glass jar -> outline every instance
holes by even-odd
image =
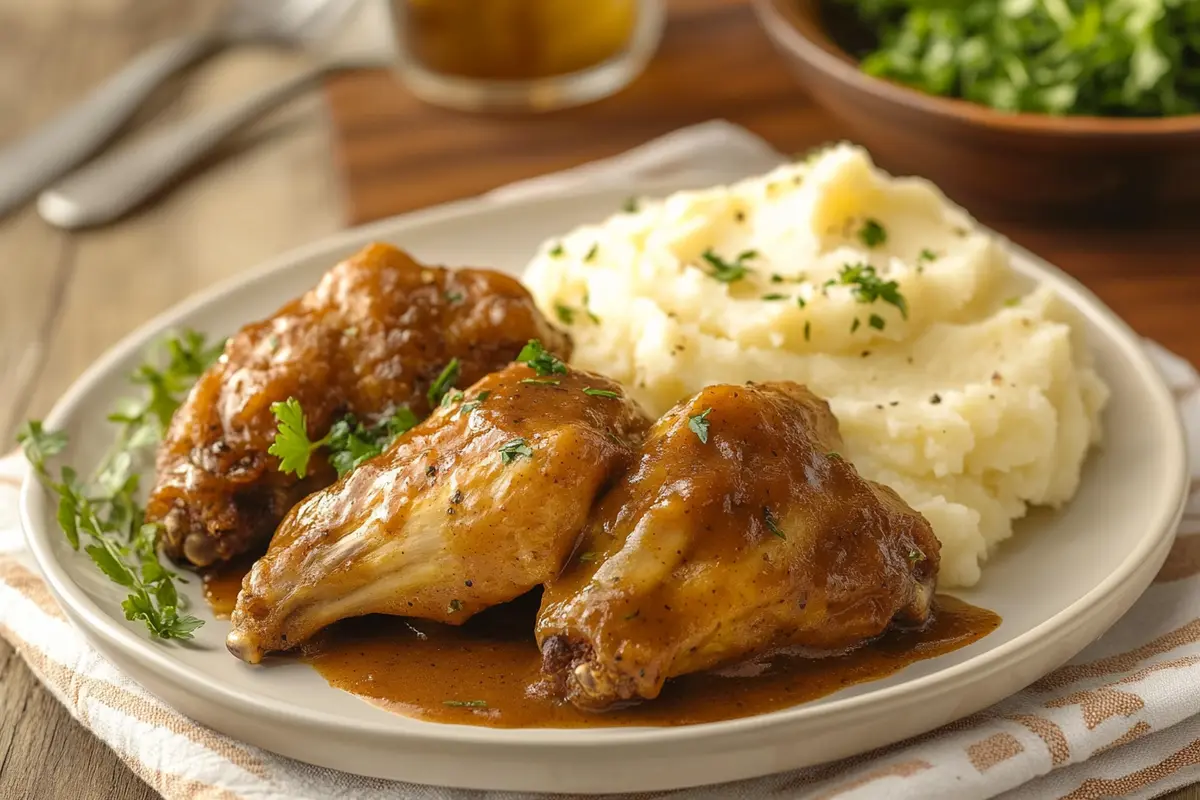
[[[400,76],[416,96],[431,103],[469,110],[516,111],[546,111],[598,100],[622,89],[644,69],[658,45],[665,18],[664,0],[393,0],[400,55]]]

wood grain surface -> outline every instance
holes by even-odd
[[[663,48],[647,73],[625,92],[595,105],[536,118],[470,116],[423,106],[408,96],[387,72],[360,73],[339,78],[327,90],[333,125],[320,98],[307,97],[248,133],[198,175],[132,218],[110,228],[70,235],[46,227],[29,207],[0,221],[0,439],[8,442],[19,419],[41,415],[91,361],[132,328],[201,287],[234,275],[285,249],[323,236],[339,227],[477,193],[507,182],[609,155],[686,124],[721,116],[748,127],[789,153],[839,137],[840,131],[791,80],[742,0],[671,0],[671,18]],[[149,43],[210,19],[222,0],[152,3],[127,0],[0,0],[0,146],[46,118]],[[1043,227],[1018,227],[984,220],[1081,277],[1143,333],[1200,363],[1200,339],[1191,318],[1200,310],[1200,234],[1183,227],[1064,231],[1050,219]],[[77,725],[0,640],[0,798],[138,799],[155,796],[105,745]],[[257,49],[232,53],[195,71],[163,94],[154,110],[135,125],[135,134],[157,122],[230,100],[297,68],[295,56]],[[1173,797],[1200,800],[1200,791],[1187,789]]]

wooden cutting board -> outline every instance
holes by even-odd
[[[676,128],[722,117],[761,135],[783,153],[798,153],[844,135],[838,123],[815,106],[789,72],[758,25],[748,0],[668,0],[669,22],[660,50],[646,72],[622,93],[589,106],[538,116],[474,115],[431,107],[416,100],[386,71],[350,73],[329,82],[328,97],[334,123],[336,155],[344,181],[351,223],[356,224],[475,194],[515,181],[615,154]],[[1076,275],[1139,331],[1200,364],[1200,227],[1179,221],[1136,227],[1065,228],[1051,220],[1035,226],[986,218],[982,221]]]

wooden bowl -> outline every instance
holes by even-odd
[[[896,173],[921,175],[935,181],[947,194],[979,214],[1011,218],[1140,218],[1164,214],[1175,217],[1181,209],[1200,207],[1200,115],[1166,118],[1059,117],[1024,113],[1005,113],[965,101],[934,96],[861,73],[855,60],[833,42],[817,0],[754,0],[755,8],[766,31],[815,100],[842,121],[853,137],[870,150],[880,165]]]

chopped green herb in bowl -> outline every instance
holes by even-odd
[[[874,43],[858,54],[863,72],[896,81],[930,94],[960,98],[1005,111],[1068,115],[1155,117],[1184,115],[1200,111],[1200,3],[1192,0],[896,0],[832,0],[850,9],[873,36]]]

